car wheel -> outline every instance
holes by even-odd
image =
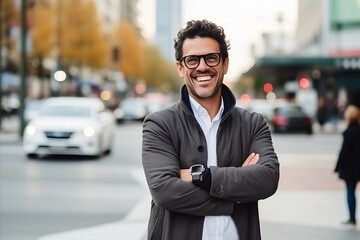
[[[110,148],[108,149],[104,152],[104,155],[110,155],[111,153],[111,149]]]
[[[32,159],[36,159],[37,158],[37,154],[32,153],[28,153],[27,156],[27,158]]]
[[[308,135],[312,135],[313,134],[313,130],[312,129],[308,129],[307,132]]]

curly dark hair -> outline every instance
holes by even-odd
[[[182,29],[178,32],[177,37],[174,41],[175,54],[175,58],[178,62],[180,60],[183,54],[182,48],[184,41],[188,38],[193,39],[197,37],[207,37],[211,38],[215,40],[219,43],[221,56],[224,59],[228,57],[228,51],[230,48],[230,42],[226,38],[223,27],[218,26],[214,23],[204,19],[205,20],[196,20],[188,21],[186,28]]]

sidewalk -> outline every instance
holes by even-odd
[[[17,116],[9,116],[11,117],[6,117],[2,118],[1,122],[0,135],[0,143],[15,142],[17,142],[21,140],[20,134],[19,132],[20,124],[19,120]]]

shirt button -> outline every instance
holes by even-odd
[[[204,147],[201,145],[200,146],[199,145],[197,149],[199,152],[203,152],[204,151]]]

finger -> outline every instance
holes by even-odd
[[[245,162],[249,162],[253,159],[251,158],[254,158],[256,154],[255,153],[251,153],[247,158],[245,161]]]
[[[255,153],[251,153],[247,158],[242,165],[243,166],[245,166],[249,164],[251,160],[255,155]]]
[[[259,154],[255,154],[255,156],[250,160],[249,165],[258,163],[258,162],[260,158]]]

